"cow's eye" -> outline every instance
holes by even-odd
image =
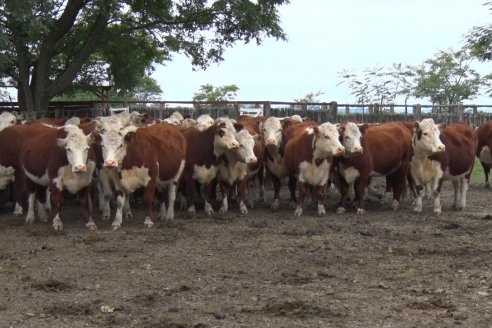
[[[424,137],[425,136],[428,136],[428,132],[423,132]]]
[[[120,150],[123,146],[124,145],[119,145],[118,147]]]
[[[325,139],[329,140],[331,138],[328,136],[324,136]]]
[[[344,139],[349,139],[349,136],[346,135],[345,137],[344,135]]]
[[[67,148],[67,152],[72,152],[72,149],[71,148]]]

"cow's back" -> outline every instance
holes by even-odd
[[[468,171],[472,167],[477,150],[478,144],[478,138],[473,128],[462,122],[458,122],[446,126],[441,132],[441,139],[446,147],[446,155],[449,168],[449,173],[454,176],[462,174]]]

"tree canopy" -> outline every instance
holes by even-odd
[[[132,90],[142,82],[139,77],[148,76],[156,64],[172,60],[173,53],[182,53],[190,57],[194,68],[204,69],[212,63],[222,61],[225,50],[238,42],[261,44],[263,39],[269,37],[285,40],[285,35],[280,25],[278,7],[289,2],[288,0],[214,0],[57,0],[5,0],[0,3],[0,78],[9,79],[18,88],[18,99],[23,110],[42,112],[54,96],[75,89],[89,90],[100,86],[104,81],[123,93]]]
[[[236,96],[239,89],[235,84],[221,86],[219,87],[215,87],[211,84],[200,85],[200,90],[193,95],[193,100],[200,101],[208,101],[212,102],[217,101],[217,102],[222,101],[229,101],[233,100]]]

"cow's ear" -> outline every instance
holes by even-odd
[[[314,126],[313,129],[314,135],[318,137],[320,136],[320,132],[318,127],[316,126]]]
[[[365,123],[360,126],[359,127],[359,131],[363,134],[365,133],[369,126],[367,123]]]
[[[102,141],[101,135],[96,131],[92,131],[87,137],[87,140],[89,145],[96,144],[100,144]]]
[[[259,125],[259,130],[262,131],[263,129],[264,122],[260,122]]]
[[[443,131],[447,126],[447,124],[445,123],[441,123],[443,124],[439,124],[438,127],[440,131]]]
[[[136,132],[134,131],[130,131],[126,133],[124,137],[124,141],[127,143],[133,142],[136,136]]]
[[[236,131],[237,132],[241,131],[244,127],[242,124],[238,123],[234,123],[234,127]]]
[[[57,145],[62,148],[64,148],[67,144],[66,140],[61,138],[57,138]]]
[[[420,126],[419,122],[417,120],[414,125],[414,131],[418,131]]]
[[[95,120],[92,120],[91,124],[94,130],[101,133],[103,132],[102,129],[103,131],[103,126],[102,122],[97,119],[93,119]]]

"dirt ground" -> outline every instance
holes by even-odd
[[[326,217],[316,217],[314,208],[307,208],[303,217],[295,218],[285,196],[280,210],[274,212],[260,204],[243,217],[236,206],[231,206],[229,214],[208,218],[200,214],[192,220],[179,210],[174,225],[157,224],[153,230],[143,230],[143,211],[137,207],[134,219],[124,221],[122,230],[114,231],[95,214],[98,231],[87,231],[76,206],[71,204],[64,213],[64,232],[55,234],[50,224],[38,222],[31,226],[23,225],[24,218],[13,217],[5,208],[0,217],[0,327],[299,327],[447,327],[458,325],[465,327],[491,327],[492,321],[492,190],[482,188],[482,182],[473,181],[469,191],[468,210],[461,212],[451,211],[451,184],[446,182],[442,198],[443,216],[432,216],[431,201],[424,202],[424,214],[412,215],[410,201],[406,199],[397,213],[378,202],[368,202],[368,212],[363,216],[356,216],[353,208],[342,215],[334,214],[339,195],[330,189]]]

